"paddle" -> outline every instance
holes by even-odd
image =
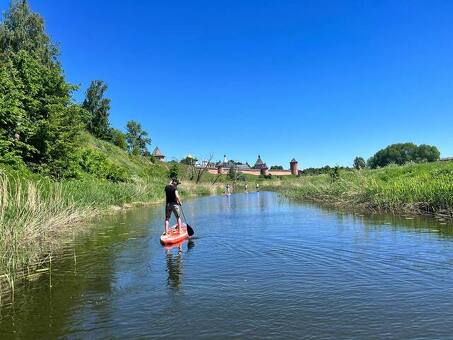
[[[184,221],[187,227],[187,231],[189,236],[193,236],[194,235],[194,231],[192,227],[188,224],[183,210],[182,205],[180,206],[182,214],[184,218]]]

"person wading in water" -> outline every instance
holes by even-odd
[[[170,231],[169,226],[169,222],[172,212],[175,216],[177,221],[177,229],[179,233],[182,225],[181,219],[180,206],[182,205],[177,189],[178,184],[180,184],[180,181],[176,179],[172,179],[172,180],[165,188],[166,198],[165,221],[165,233],[168,233]]]

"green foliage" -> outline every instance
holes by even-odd
[[[365,168],[366,166],[365,160],[361,157],[356,157],[353,162],[353,167],[358,170]]]
[[[83,128],[83,122],[81,118],[83,115],[83,111],[79,106],[75,105],[64,106],[62,105],[49,106],[50,114],[48,119],[43,125],[40,136],[45,143],[41,161],[38,168],[42,173],[50,175],[57,178],[64,178],[75,177],[77,170],[77,151],[80,145],[80,133]]]
[[[228,174],[227,174],[229,179],[234,180],[236,180],[238,175],[238,172],[236,167],[233,166],[229,168]]]
[[[301,171],[300,172],[301,175],[312,175],[329,174],[331,173],[333,168],[327,165],[326,166],[319,168],[307,168]],[[341,166],[337,169],[346,171],[351,170],[350,168],[346,167],[341,167]]]
[[[337,181],[340,177],[340,168],[339,166],[335,166],[334,169],[333,167],[329,173],[330,178],[334,181]]]
[[[297,178],[289,179],[280,187],[275,189],[281,191],[291,198],[298,199],[306,199],[352,208],[360,208],[373,211],[384,211],[398,213],[433,214],[441,216],[453,216],[453,162],[435,162],[422,164],[408,164],[401,166],[388,166],[381,169],[341,172],[341,180],[331,180],[330,176],[323,175],[304,176]]]
[[[4,54],[9,55],[24,51],[28,54],[33,55],[39,62],[48,66],[54,65],[57,60],[58,50],[56,46],[51,42],[44,29],[44,20],[39,14],[31,12],[28,2],[24,0],[12,0],[9,10],[5,14],[3,22],[0,25],[0,51]]]
[[[284,170],[283,166],[278,165],[274,165],[270,167],[270,170]]]
[[[113,144],[117,146],[123,150],[127,150],[127,145],[126,134],[117,129],[112,128],[110,131],[110,140]]]
[[[110,99],[104,97],[104,95],[107,90],[107,84],[100,80],[94,80],[90,85],[86,92],[86,97],[82,105],[82,106],[89,114],[87,121],[87,129],[95,136],[102,139],[107,140],[111,138],[111,130],[109,126],[109,121]]]
[[[435,146],[423,145],[418,146],[412,143],[401,143],[399,144],[393,144],[379,151],[368,160],[368,166],[372,168],[383,167],[392,163],[399,165],[402,165],[411,162],[421,163],[424,162],[433,162],[439,160],[441,154]]]
[[[39,14],[31,12],[27,1],[12,1],[10,7],[0,25],[0,162],[17,169],[23,169],[25,165],[34,171],[59,179],[79,177],[84,174],[113,181],[125,181],[128,177],[124,171],[128,166],[139,167],[137,163],[149,165],[149,161],[139,160],[125,164],[123,155],[119,158],[123,164],[116,164],[105,160],[98,154],[82,152],[82,159],[79,151],[83,142],[82,137],[86,128],[97,137],[111,142],[124,150],[129,147],[133,155],[146,155],[146,145],[151,142],[138,123],[130,122],[127,136],[118,130],[110,128],[108,119],[110,107],[110,100],[104,97],[108,85],[101,81],[93,81],[88,89],[82,107],[73,103],[71,96],[76,87],[66,83],[61,66],[57,58],[59,52],[44,30],[44,22]]]
[[[83,111],[71,102],[71,92],[76,88],[65,82],[62,69],[57,60],[58,51],[45,33],[42,19],[37,13],[32,13],[26,1],[18,2],[14,1],[0,26],[0,162],[19,165],[23,161],[32,169],[58,178],[75,176],[76,166],[74,157],[79,141],[78,136],[82,129]]]
[[[170,168],[168,174],[168,178],[172,179],[175,178],[179,178],[179,168],[177,164],[178,163],[173,163]]]
[[[129,153],[133,155],[145,155],[147,150],[146,146],[151,143],[151,139],[148,137],[148,133],[142,129],[141,125],[137,122],[132,120],[127,122],[127,128],[126,141],[127,139]]]
[[[180,161],[181,164],[190,165],[192,166],[195,165],[198,160],[198,159],[188,156],[184,158]]]
[[[104,179],[114,182],[124,182],[128,180],[127,171],[123,168],[115,165],[108,161],[105,154],[93,149],[86,149],[81,152],[79,159],[79,164],[82,171],[89,174],[93,175],[97,178]]]

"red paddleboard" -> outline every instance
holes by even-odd
[[[189,236],[187,230],[186,224],[183,223],[180,229],[181,229],[179,233],[177,229],[176,230],[176,226],[172,227],[168,233],[163,233],[160,238],[161,243],[164,245],[171,245],[180,242],[190,237]]]
[[[185,239],[177,243],[172,244],[168,244],[164,245],[163,246],[165,250],[170,250],[174,248],[179,248],[187,242],[187,239]]]

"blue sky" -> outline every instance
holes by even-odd
[[[152,137],[151,149],[158,145],[169,158],[180,158],[189,153],[202,157],[212,152],[217,160],[225,153],[232,159],[254,162],[258,153],[269,165],[280,164],[287,166],[290,159],[295,157],[302,167],[330,165],[350,165],[357,154],[366,158],[387,144],[410,141],[437,145],[443,156],[453,156],[453,1],[371,1],[265,1],[183,0],[165,1],[94,1],[30,0],[32,8],[44,16],[48,33],[60,44],[62,62],[68,81],[81,85],[81,91],[74,96],[80,101],[91,80],[100,79],[109,84],[108,96],[112,99],[111,122],[114,127],[123,128],[129,119],[139,120]],[[0,0],[0,9],[7,9],[8,1]]]

